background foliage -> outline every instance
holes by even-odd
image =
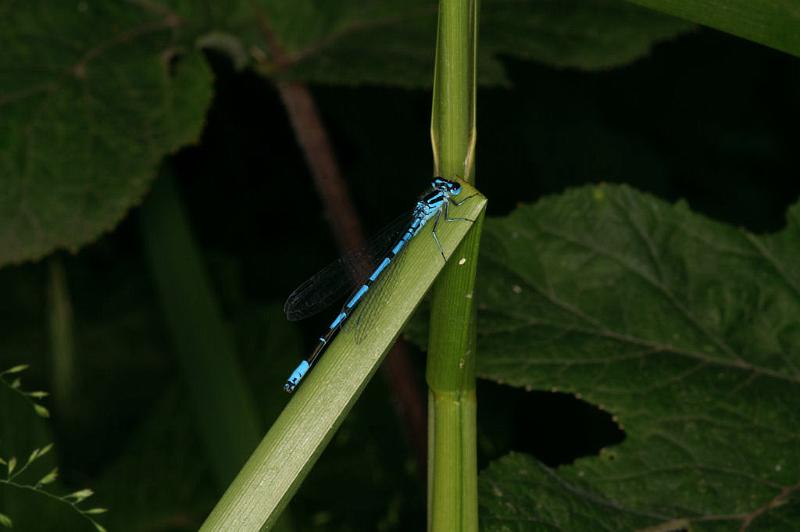
[[[794,57],[618,1],[518,3],[484,0],[481,15],[478,184],[489,200],[490,223],[481,267],[479,434],[482,518],[487,529],[527,530],[532,524],[577,528],[601,520],[611,529],[688,519],[696,528],[737,529],[748,516],[766,529],[796,518],[797,396],[797,215],[785,217],[798,195],[794,138],[800,73]],[[240,2],[223,8],[177,1],[112,4],[5,1],[0,6],[0,356],[0,369],[30,362],[27,380],[34,389],[59,388],[49,324],[54,260],[66,271],[77,369],[68,401],[51,405],[52,423],[31,422],[1,401],[0,456],[24,456],[54,440],[64,494],[90,485],[110,512],[99,518],[109,529],[195,530],[222,490],[201,444],[142,240],[139,208],[165,156],[172,162],[209,280],[259,412],[259,422],[266,428],[285,401],[280,384],[326,317],[298,327],[283,320],[279,304],[292,288],[335,256],[327,223],[271,78],[309,81],[365,225],[375,228],[409,206],[430,176],[430,85],[435,23],[435,2],[376,2],[366,12],[359,2]],[[365,521],[382,530],[421,529],[424,521],[424,475],[416,469],[381,380],[374,380],[295,499],[291,513],[297,529],[361,530]],[[53,501],[33,500],[12,507],[35,509],[40,519],[64,519]],[[581,184],[627,183],[662,199],[609,185],[564,191]],[[624,345],[597,330],[638,339]],[[419,353],[417,378],[422,381],[424,358]],[[0,505],[11,497],[0,484]]]

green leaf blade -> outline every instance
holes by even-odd
[[[499,56],[505,55],[540,62],[557,67],[599,70],[623,66],[648,55],[653,46],[676,37],[693,29],[693,25],[677,18],[666,16],[617,0],[555,0],[532,2],[522,4],[495,0],[484,2],[481,17],[481,56],[479,63],[481,69],[494,70]]]
[[[269,528],[277,519],[361,393],[387,352],[445,264],[430,233],[432,226],[427,225],[405,247],[400,260],[393,262],[392,273],[371,287],[364,299],[297,390],[269,431],[207,519],[201,530]],[[447,223],[439,225],[437,232],[440,245],[447,250],[455,250],[472,227],[473,223]],[[451,207],[450,215],[474,219],[482,213],[487,201],[479,193],[472,200],[459,207]],[[364,319],[369,319],[369,330],[363,339],[351,329],[363,314]],[[466,258],[452,255],[448,259],[454,266],[465,267]],[[464,183],[462,194],[466,197],[476,192],[468,183]]]
[[[54,468],[37,482],[37,486],[41,486],[49,484],[54,482],[58,477],[58,469]]]
[[[528,530],[639,530],[651,525],[658,520],[653,516],[643,515],[601,497],[580,481],[562,481],[555,472],[528,456],[515,452],[493,463],[482,473],[480,489],[482,530],[491,531]]]
[[[22,365],[17,365],[3,371],[0,375],[14,374],[22,372],[28,369],[29,365],[25,364],[20,364]]]
[[[76,249],[114,227],[132,206],[142,199],[162,157],[198,137],[210,97],[211,74],[199,52],[183,48],[174,38],[173,19],[133,4],[52,4],[33,1],[7,9],[0,25],[0,71],[14,73],[2,77],[0,84],[0,110],[4,118],[0,126],[0,181],[4,194],[0,201],[0,265],[37,259],[57,248]]]
[[[796,56],[800,56],[800,33],[797,29],[800,24],[800,12],[797,8],[797,3],[792,0],[708,0],[701,2],[690,0],[629,0],[632,2],[659,11],[760,43]]]
[[[276,38],[285,50],[289,65],[278,75],[292,79],[334,84],[386,84],[411,87],[429,87],[433,69],[437,3],[426,0],[401,3],[390,1],[372,2],[366,11],[362,2],[350,0],[334,3],[314,4],[310,2],[269,2],[264,5],[264,13]],[[621,0],[581,0],[533,2],[509,2],[502,0],[485,0],[481,6],[479,60],[479,83],[493,85],[508,83],[500,56],[539,61],[554,66],[587,69],[606,69],[624,65],[647,55],[655,44],[675,37],[692,29],[692,24],[642,8]]]
[[[523,495],[531,498],[538,489],[560,491],[563,506],[576,494],[568,486],[581,484],[587,504],[597,499],[654,520],[648,527],[686,518],[694,526],[717,515],[741,516],[736,524],[777,498],[787,505],[795,502],[786,490],[797,484],[800,398],[800,321],[797,206],[790,211],[788,229],[762,238],[692,213],[684,204],[671,205],[623,186],[597,186],[574,190],[520,209],[504,219],[487,222],[482,271],[478,371],[483,377],[530,389],[571,392],[611,413],[627,434],[624,443],[543,476],[548,484]],[[513,483],[502,467],[486,476],[502,492]],[[573,516],[564,515],[547,521],[553,526],[574,529]],[[635,520],[621,528],[642,526]]]
[[[94,490],[88,489],[83,489],[69,494],[63,497],[66,499],[71,499],[77,504],[94,495]]]

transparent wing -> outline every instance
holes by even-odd
[[[384,306],[384,295],[386,292],[386,286],[393,282],[393,276],[390,272],[396,268],[403,260],[405,254],[401,252],[386,269],[379,279],[372,285],[371,290],[373,294],[369,301],[361,305],[350,321],[355,340],[356,344],[360,344],[367,336],[370,331],[374,330],[374,323],[380,309]]]
[[[404,214],[396,219],[368,241],[365,247],[352,250],[317,273],[302,284],[290,294],[284,306],[284,312],[289,320],[294,321],[305,319],[318,313],[344,297],[369,277],[376,259],[382,257],[395,242],[406,228],[410,220],[410,214]]]
[[[397,281],[391,272],[398,267],[404,261],[405,253],[405,249],[394,258],[381,277],[373,285],[373,294],[369,301],[360,307],[351,319],[352,323],[350,325],[356,344],[362,343],[374,328],[375,320],[380,310],[385,306],[386,302],[387,286]],[[423,228],[415,238],[432,238],[431,232]]]
[[[385,306],[385,297],[387,285],[396,282],[396,277],[389,272],[394,268],[397,268],[404,259],[406,253],[402,252],[395,257],[391,264],[373,286],[375,289],[373,296],[368,302],[361,306],[351,320],[351,325],[356,343],[360,344],[374,328],[374,324],[379,310]],[[432,229],[427,229],[428,226],[433,224],[429,222],[421,230],[415,238],[432,238]],[[448,256],[455,250],[445,250],[445,252]],[[441,260],[437,254],[436,260]]]

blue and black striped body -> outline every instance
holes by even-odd
[[[284,390],[290,393],[297,387],[299,383],[343,326],[374,283],[378,280],[392,262],[405,247],[411,239],[415,237],[430,220],[435,217],[433,235],[444,259],[444,252],[439,243],[436,231],[436,225],[443,213],[447,221],[453,220],[447,216],[447,204],[452,203],[459,206],[462,202],[455,202],[454,198],[462,191],[459,183],[441,178],[435,178],[432,182],[432,190],[423,196],[417,203],[412,213],[407,227],[390,250],[385,255],[368,278],[349,298],[324,335],[319,338],[319,342],[314,350],[308,358],[300,363],[291,375],[284,386]]]

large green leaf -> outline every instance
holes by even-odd
[[[179,43],[180,22],[157,10],[148,10],[132,2],[5,2],[0,3],[0,188],[0,265],[38,258],[60,247],[75,249],[110,229],[143,197],[162,157],[198,137],[211,94],[210,73],[201,55]]]
[[[797,28],[800,24],[800,13],[796,0],[630,0],[634,3],[676,16],[763,44],[800,57],[800,33]]]
[[[679,19],[661,15],[618,0],[545,0],[521,2],[506,0],[487,0],[482,2],[479,69],[500,69],[497,56],[509,56],[538,61],[557,67],[570,67],[590,70],[617,67],[630,63],[647,55],[655,44],[691,30],[694,26]]]
[[[372,2],[366,11],[360,1],[325,2],[267,1],[264,8],[269,21],[274,21],[274,35],[285,47],[291,63],[286,74],[293,78],[340,84],[368,82],[406,86],[430,86],[432,79],[437,10],[437,2],[430,0]],[[654,44],[691,29],[692,25],[678,19],[658,14],[620,0],[557,0],[534,1],[485,0],[481,5],[479,59],[479,82],[493,84],[506,82],[500,55],[541,61],[554,66],[590,69],[607,68],[623,65],[646,55]]]
[[[628,529],[674,523],[697,530],[752,528],[783,529],[800,515],[798,473],[800,458],[800,203],[789,211],[787,229],[773,235],[757,236],[692,213],[685,204],[671,205],[623,186],[597,186],[574,190],[519,209],[506,218],[488,222],[481,271],[478,371],[482,377],[524,388],[572,392],[612,413],[627,435],[622,444],[553,471],[524,456],[506,457],[483,474],[483,518],[488,530],[570,529]]]
[[[261,70],[271,75],[337,84],[374,83],[428,87],[432,78],[437,3],[431,0],[371,2],[367,8],[359,1],[268,0],[202,6],[182,0],[167,2],[68,3],[0,1],[0,155],[0,265],[37,259],[59,248],[76,249],[114,227],[144,195],[163,156],[198,138],[211,94],[211,76],[197,46],[223,49],[240,67],[256,56]],[[492,84],[506,81],[499,54],[545,61],[562,67],[603,68],[624,64],[646,54],[654,43],[672,37],[692,26],[687,23],[616,0],[517,2],[489,0],[484,5],[481,44],[481,80]]]

